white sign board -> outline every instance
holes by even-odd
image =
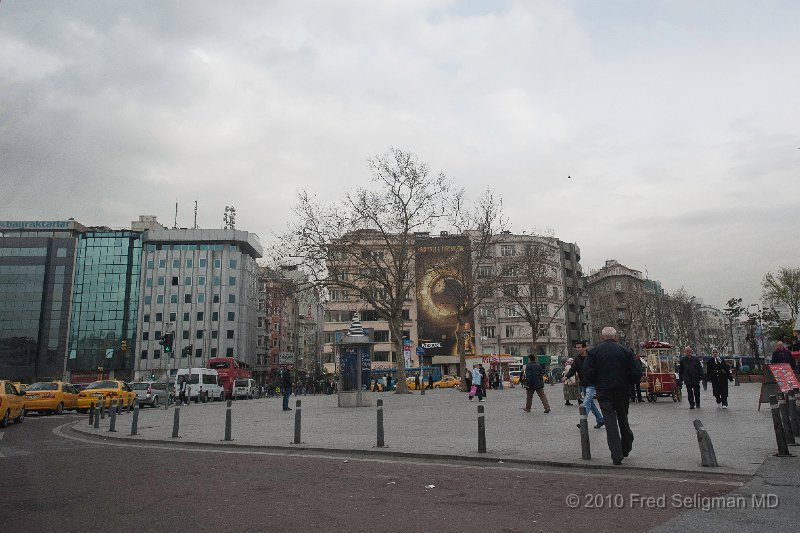
[[[279,364],[294,364],[295,360],[295,354],[290,352],[280,352],[278,359]]]

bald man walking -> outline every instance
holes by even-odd
[[[628,422],[629,392],[630,384],[638,382],[641,377],[641,367],[636,361],[633,353],[616,342],[617,331],[612,327],[604,327],[601,333],[602,342],[589,350],[583,369],[587,382],[595,386],[597,391],[596,395],[605,423],[608,444],[614,465],[620,465],[623,458],[629,456],[634,438]]]

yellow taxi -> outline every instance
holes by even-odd
[[[408,390],[417,390],[416,381],[416,377],[406,377],[406,382]]]
[[[454,376],[446,375],[439,380],[433,383],[433,388],[452,388],[457,387],[461,385],[461,379]]]
[[[18,390],[12,382],[8,381],[0,380],[0,427],[7,427],[9,421],[13,419],[17,423],[23,423],[26,412],[25,399],[25,395]]]
[[[75,409],[77,405],[78,391],[71,385],[67,383],[57,381],[55,382],[39,382],[29,385],[25,391],[27,411],[32,411],[53,413],[60,414],[66,409],[70,410]]]
[[[137,398],[135,392],[124,381],[116,380],[102,380],[91,383],[82,391],[78,394],[77,405],[77,409],[79,413],[86,413],[93,403],[98,404],[103,396],[106,408],[110,408],[111,400],[116,399],[122,407],[132,407]]]

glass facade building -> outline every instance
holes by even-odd
[[[137,312],[142,252],[142,233],[133,231],[89,231],[79,236],[77,247],[67,366],[73,377],[80,379],[97,374],[111,375],[119,379],[133,379],[134,349],[137,336]]]
[[[83,226],[73,221],[0,221],[0,323],[0,379],[18,380],[29,383],[38,380],[61,379],[64,373],[73,271],[77,237]]]

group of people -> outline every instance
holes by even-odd
[[[596,421],[595,428],[605,427],[612,460],[615,465],[621,465],[623,458],[628,456],[632,449],[634,437],[628,422],[628,413],[630,385],[639,381],[642,373],[641,366],[634,356],[633,352],[619,344],[616,339],[617,333],[613,327],[606,327],[601,331],[602,342],[588,350],[586,342],[578,342],[575,346],[577,357],[569,360],[561,381],[574,388],[567,391],[567,405],[572,400],[583,398],[583,406],[594,414]],[[526,389],[526,397],[525,412],[530,412],[534,393],[538,395],[544,409],[544,413],[549,413],[551,409],[544,388],[544,370],[535,358],[531,358],[525,369],[524,382]],[[599,404],[599,410],[594,402],[595,396]]]

